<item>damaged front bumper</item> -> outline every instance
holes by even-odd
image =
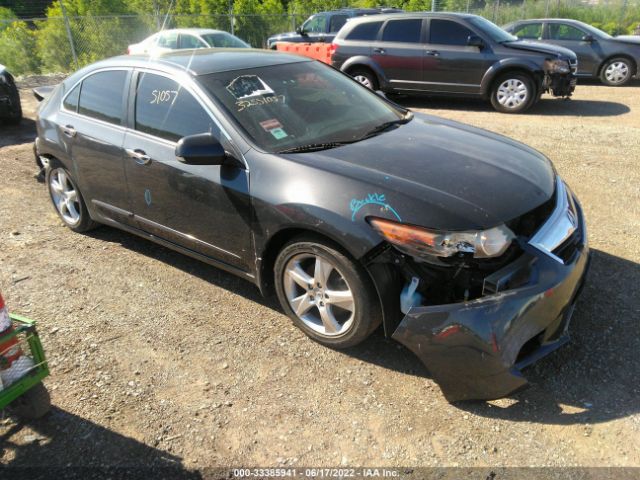
[[[558,73],[546,72],[542,81],[542,91],[550,93],[557,97],[571,97],[571,96],[575,90],[577,83],[577,76],[573,73]]]
[[[556,349],[568,341],[568,324],[589,265],[589,252],[584,219],[579,204],[568,191],[562,191],[568,201],[557,206],[554,214],[541,229],[536,242],[530,241],[521,245],[524,252],[518,259],[485,279],[484,296],[468,302],[431,306],[412,307],[391,336],[412,350],[427,367],[449,402],[476,399],[488,400],[503,397],[528,385],[520,370]],[[576,226],[569,237],[560,233],[567,228],[567,221]],[[574,216],[564,214],[571,211]]]

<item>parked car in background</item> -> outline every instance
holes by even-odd
[[[239,38],[224,31],[210,29],[192,28],[187,28],[183,29],[174,29],[161,31],[151,36],[139,43],[128,46],[128,54],[150,54],[155,55],[172,50],[202,48],[251,48],[251,46]]]
[[[22,118],[22,111],[19,93],[13,77],[5,67],[6,66],[0,64],[0,122],[4,122],[10,124],[19,124]]]
[[[624,36],[614,37],[590,25],[576,20],[564,19],[533,19],[514,22],[505,26],[505,30],[523,40],[537,40],[571,49],[576,53],[578,60],[578,66],[577,75],[581,77],[599,78],[603,83],[612,86],[621,86],[630,82],[633,76],[638,74],[638,67],[640,63],[640,37],[634,36]]]
[[[496,110],[508,113],[519,113],[529,109],[545,91],[561,97],[569,97],[575,88],[576,55],[568,49],[541,43],[523,42],[482,17],[468,14],[415,12],[411,13],[382,15],[351,20],[340,31],[333,42],[332,65],[349,74],[367,87],[385,92],[443,94],[457,97],[466,95],[489,99]]]
[[[69,77],[42,102],[37,116],[37,154],[50,158],[46,181],[53,207],[67,227],[81,233],[102,223],[131,232],[235,274],[257,285],[265,293],[275,291],[285,313],[313,340],[333,348],[346,348],[362,342],[382,323],[386,334],[409,347],[425,364],[449,400],[498,398],[526,385],[520,370],[568,341],[567,327],[590,257],[580,203],[544,155],[511,139],[456,122],[412,112],[388,101],[329,66],[298,56],[262,50],[209,50],[167,53],[159,57],[122,56],[91,65]]]
[[[401,12],[402,10],[394,8],[374,8],[352,9],[345,8],[337,10],[317,13],[311,16],[294,32],[283,33],[272,36],[267,39],[267,48],[272,49],[276,49],[276,42],[312,43],[315,42],[331,42],[337,33],[348,20],[355,17],[395,12]]]

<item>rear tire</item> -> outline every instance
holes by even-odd
[[[51,405],[49,393],[46,388],[42,383],[35,384],[35,386],[28,390],[10,404],[10,409],[18,416],[25,419],[36,419],[40,418],[49,412]]]
[[[375,91],[379,88],[377,79],[371,70],[364,68],[357,68],[350,71],[349,73],[357,82],[370,89]]]
[[[618,57],[607,60],[602,67],[600,74],[600,78],[603,83],[609,86],[622,86],[628,84],[631,80],[634,70],[634,65],[629,59],[622,57]]]
[[[99,224],[91,219],[82,195],[69,171],[63,167],[60,163],[54,160],[50,160],[46,173],[45,179],[51,200],[58,215],[67,227],[74,231],[79,233],[88,231],[97,227]]]
[[[494,82],[490,97],[491,103],[495,110],[504,113],[521,113],[527,110],[534,104],[537,97],[537,93],[532,78],[526,74],[513,72],[500,75]]]
[[[312,339],[328,347],[339,349],[351,347],[363,341],[378,327],[382,319],[380,301],[373,285],[365,269],[348,257],[334,244],[323,239],[312,235],[304,235],[293,239],[284,246],[277,257],[274,268],[276,293],[283,309],[296,325]]]

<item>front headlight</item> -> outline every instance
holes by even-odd
[[[370,225],[388,241],[394,245],[400,250],[414,257],[422,257],[426,255],[440,257],[448,257],[461,253],[473,254],[473,258],[487,258],[500,256],[507,250],[515,236],[507,226],[501,225],[487,230],[477,231],[446,232],[436,231],[379,218],[368,218]]]
[[[552,73],[570,73],[570,66],[568,62],[564,60],[557,59],[553,60],[545,60],[545,71]]]

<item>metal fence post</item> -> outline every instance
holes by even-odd
[[[233,5],[233,0],[228,0],[229,22],[230,20],[230,33],[235,36],[235,31]]]
[[[78,60],[73,39],[69,21],[63,1],[64,0],[59,0],[59,4],[60,4],[63,17],[68,38],[70,45],[71,50],[76,69],[78,68]]]
[[[500,7],[500,0],[496,0],[494,4],[493,14],[493,18],[492,20],[495,24],[497,21],[497,16],[498,10]]]
[[[549,1],[551,0],[545,0],[545,18],[548,18],[549,16]]]
[[[434,12],[437,10],[437,6],[436,1],[438,0],[432,0],[431,7],[431,11]]]
[[[471,0],[467,0],[466,8],[466,12],[469,13],[470,9],[470,4]]]

